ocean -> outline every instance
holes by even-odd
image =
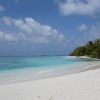
[[[86,58],[81,58],[65,56],[36,56],[34,57],[0,57],[0,83],[4,83],[8,82],[7,83],[19,81],[29,80],[41,78],[47,76],[49,76],[57,72],[57,70],[61,70],[64,69],[64,70],[75,68],[73,69],[80,67],[78,68],[83,67],[89,65],[91,65],[95,63],[98,63],[99,61]],[[47,74],[48,73],[50,74]]]

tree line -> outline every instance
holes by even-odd
[[[85,45],[77,48],[69,55],[72,56],[88,56],[94,58],[100,58],[100,39],[98,39],[94,41],[90,41]]]

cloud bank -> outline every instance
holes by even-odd
[[[64,1],[59,3],[59,7],[60,11],[63,15],[74,15],[72,14],[79,15],[86,15],[93,16],[100,11],[100,0],[66,0]]]
[[[0,33],[0,40],[12,42],[20,42],[18,41],[27,42],[43,43],[48,43],[53,41],[57,43],[65,43],[66,40],[64,35],[56,30],[57,29],[53,29],[51,26],[42,24],[35,20],[35,19],[27,17],[28,18],[20,19],[15,19],[8,17],[3,17],[2,20],[3,24],[8,28],[5,28],[9,30],[6,30],[6,33],[5,30],[1,30]],[[15,30],[15,34],[14,32],[13,30]]]

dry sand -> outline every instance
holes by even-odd
[[[84,72],[71,74],[69,75],[62,76],[45,79],[43,79],[37,80],[24,82],[14,83],[10,84],[0,85],[0,100],[100,100],[100,69],[96,69],[92,70],[89,70]]]

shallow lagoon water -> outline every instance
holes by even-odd
[[[62,74],[60,73],[57,74],[57,71],[60,72],[60,70],[64,70],[71,69],[75,68],[74,69],[82,67],[83,68],[88,65],[91,65],[99,63],[99,61],[86,58],[82,59],[84,58],[71,57],[67,56],[48,56],[50,57],[44,56],[39,56],[41,57],[37,56],[39,57],[0,57],[0,83],[4,83],[8,82],[9,83],[18,81],[29,80],[41,78],[54,75],[54,76],[59,74]]]

